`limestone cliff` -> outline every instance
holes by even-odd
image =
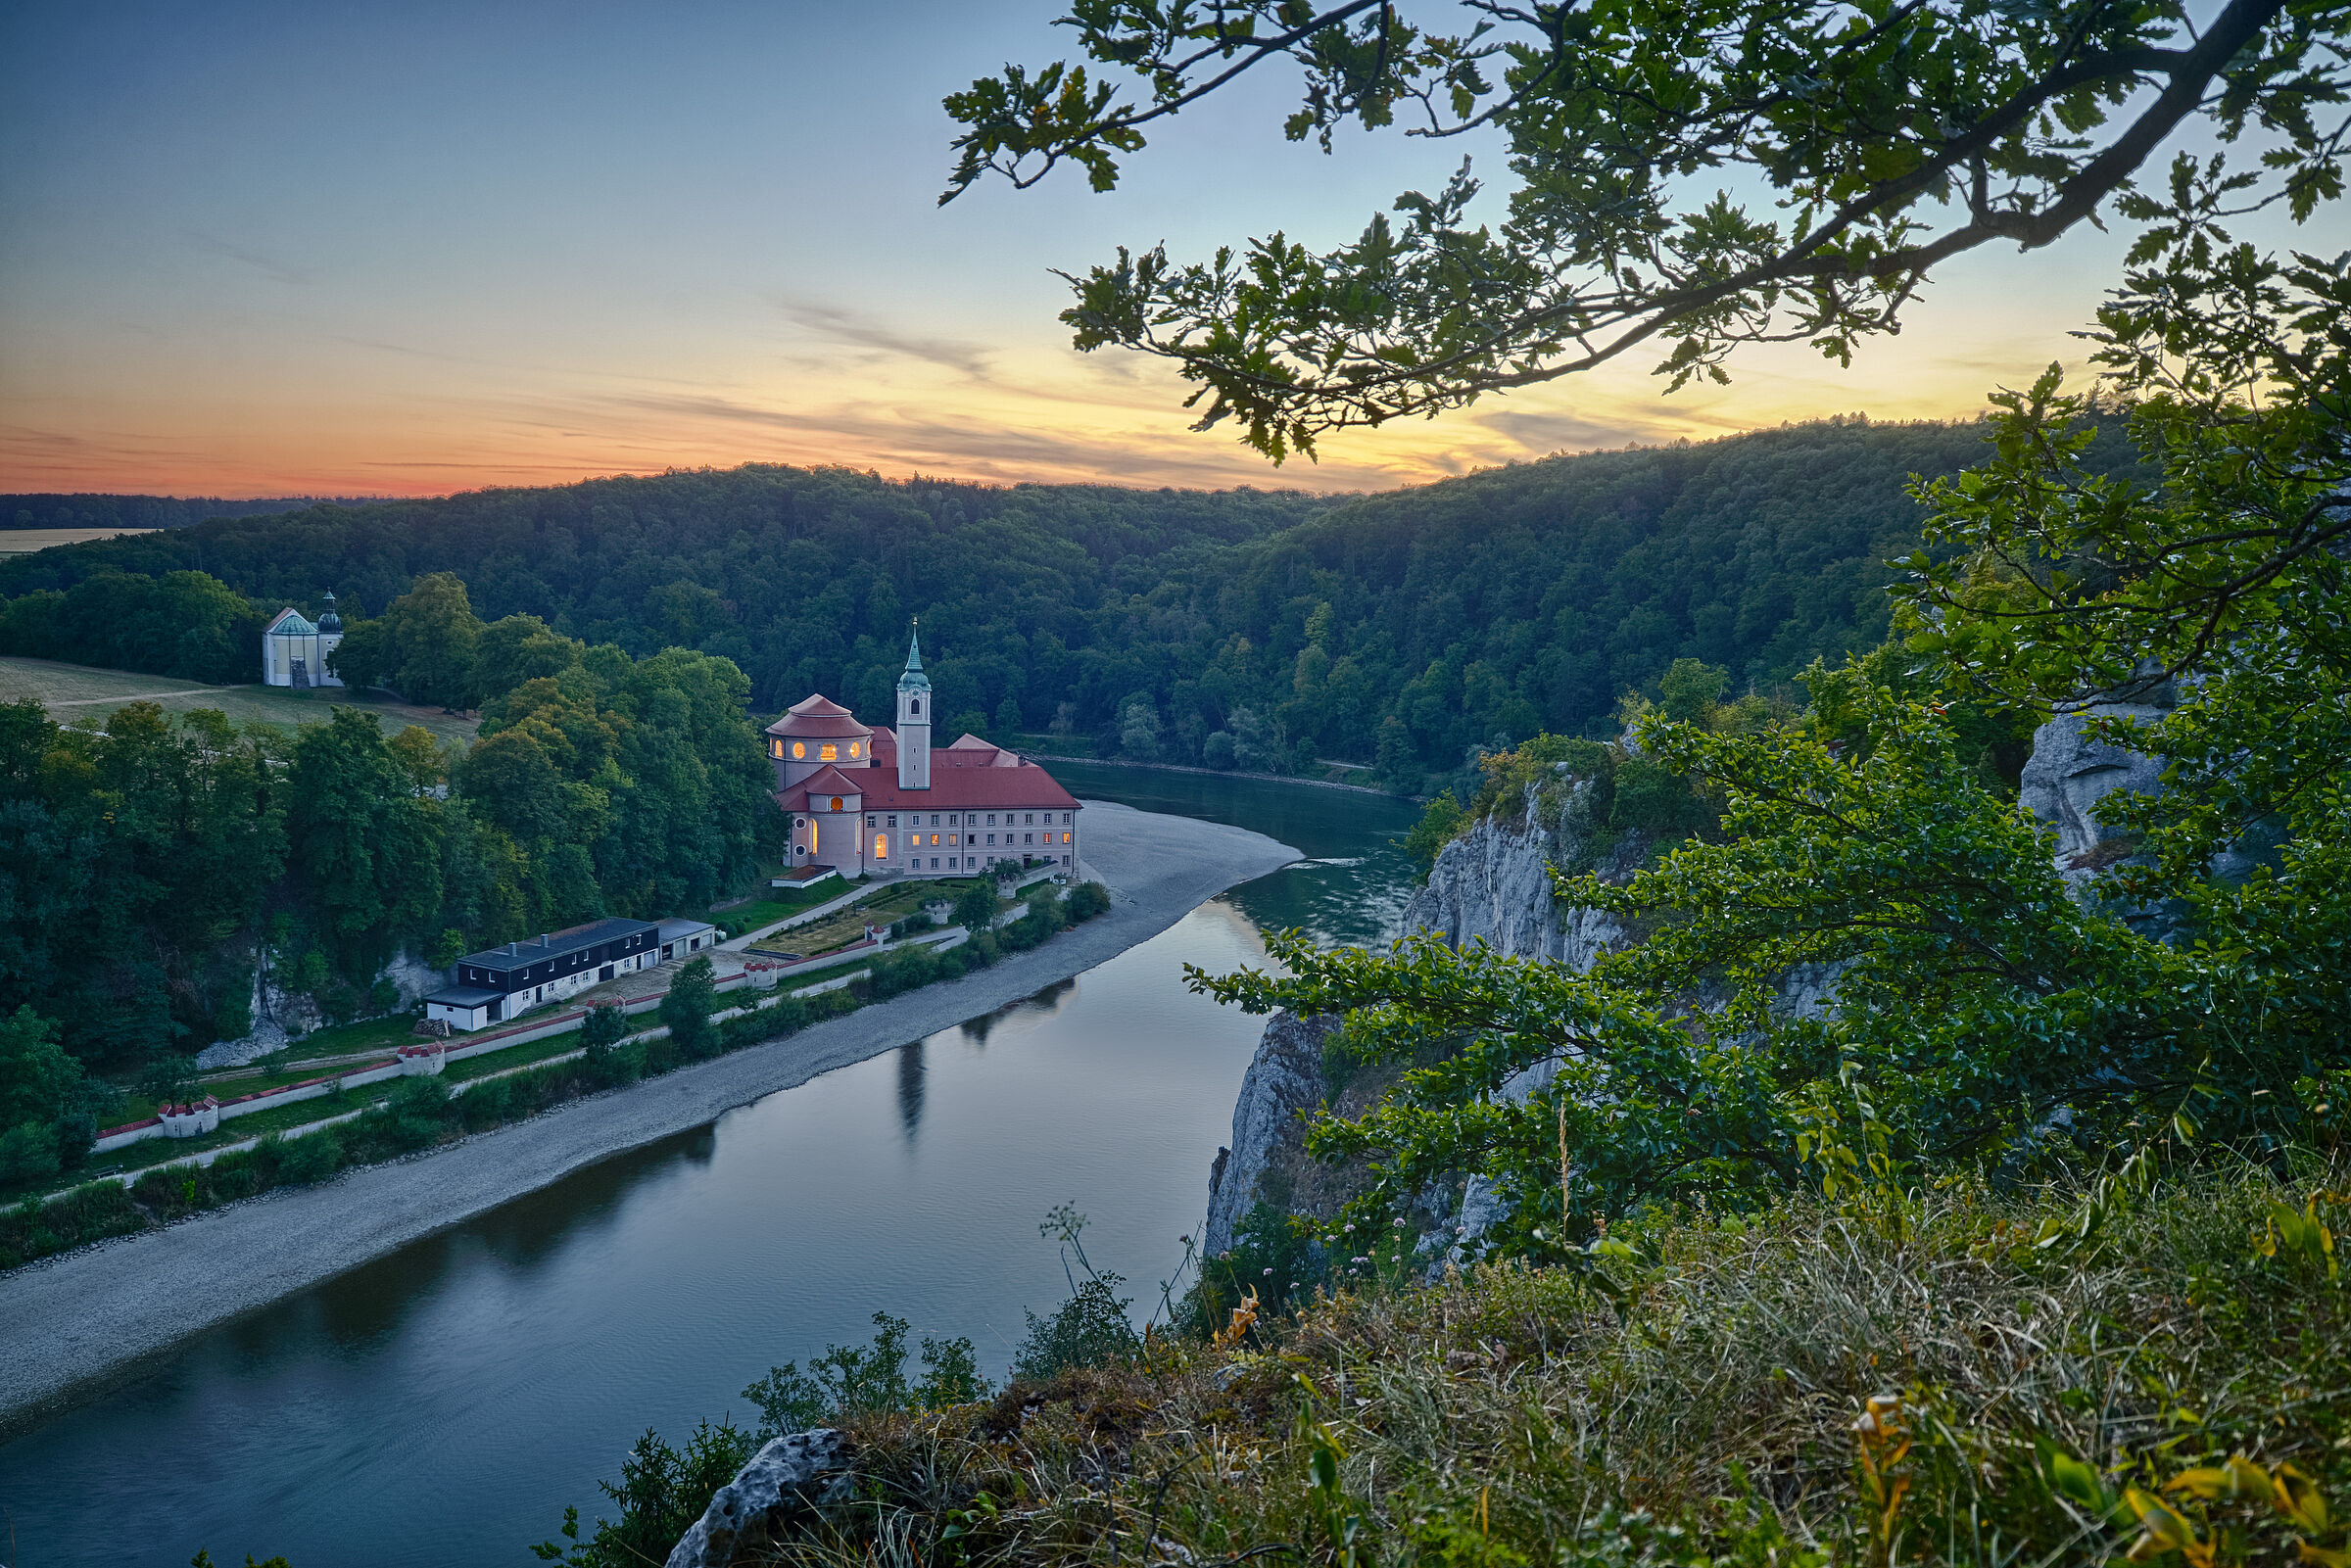
[[[1567,779],[1548,792],[1531,791],[1515,810],[1491,814],[1445,847],[1402,917],[1405,931],[1429,931],[1454,946],[1481,938],[1502,952],[1586,969],[1623,933],[1611,918],[1587,909],[1563,908],[1552,897],[1550,867],[1598,867],[1604,875],[1619,874],[1637,862],[1646,845],[1621,839],[1597,858],[1581,786]],[[1293,1212],[1328,1217],[1357,1190],[1350,1173],[1318,1166],[1303,1154],[1305,1118],[1329,1099],[1334,1113],[1360,1116],[1393,1080],[1390,1072],[1362,1072],[1332,1093],[1321,1064],[1324,1047],[1338,1021],[1281,1013],[1271,1020],[1245,1077],[1235,1111],[1231,1144],[1220,1152],[1211,1172],[1209,1213],[1201,1238],[1205,1257],[1229,1248],[1234,1225],[1261,1200]],[[1463,1200],[1457,1192],[1428,1195],[1429,1218],[1453,1217]],[[1549,1076],[1541,1070],[1510,1085],[1512,1093],[1529,1093]]]
[[[1220,1150],[1211,1172],[1208,1214],[1200,1243],[1204,1256],[1214,1257],[1230,1247],[1234,1227],[1260,1198],[1269,1168],[1303,1157],[1301,1113],[1319,1105],[1323,1097],[1322,1049],[1337,1021],[1327,1016],[1301,1018],[1285,1010],[1273,1014],[1243,1080],[1234,1115],[1231,1145]]]

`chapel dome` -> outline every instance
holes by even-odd
[[[290,611],[271,627],[268,635],[291,638],[306,638],[317,635],[319,629],[301,615],[298,611]]]
[[[820,695],[813,695],[791,707],[782,718],[767,727],[765,734],[787,737],[828,739],[866,737],[872,734],[869,728],[857,722],[849,711]]]

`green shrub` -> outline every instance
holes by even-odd
[[[288,1184],[308,1184],[326,1179],[342,1168],[345,1155],[343,1136],[340,1127],[328,1127],[280,1141],[277,1179]]]
[[[987,929],[998,908],[998,897],[994,887],[984,880],[977,880],[959,895],[954,906],[953,921],[977,935]]]
[[[1133,1359],[1141,1346],[1127,1313],[1131,1302],[1115,1296],[1124,1279],[1114,1272],[1104,1272],[1078,1283],[1072,1297],[1048,1319],[1026,1312],[1028,1331],[1014,1357],[1013,1370],[1015,1377],[1041,1382],[1065,1370],[1080,1367],[1098,1367]]]

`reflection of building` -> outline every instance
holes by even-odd
[[[792,822],[792,866],[829,865],[847,875],[970,876],[1004,860],[1050,863],[1073,871],[1079,862],[1078,802],[1043,769],[970,734],[944,748],[931,747],[931,689],[916,640],[897,689],[897,728],[869,728],[821,694],[808,697],[767,728],[767,748],[779,784],[777,800]]]
[[[263,631],[264,682],[269,686],[298,688],[340,687],[345,683],[328,668],[328,656],[342,640],[343,627],[335,608],[332,593],[325,594],[326,611],[314,625],[290,606],[280,611]]]

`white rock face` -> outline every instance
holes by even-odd
[[[1331,1016],[1299,1017],[1283,1009],[1272,1015],[1244,1079],[1236,1104],[1230,1147],[1220,1152],[1212,1169],[1208,1214],[1201,1237],[1201,1256],[1211,1259],[1230,1247],[1234,1228],[1256,1202],[1258,1185],[1277,1148],[1301,1138],[1298,1114],[1322,1102],[1324,1087],[1321,1066],[1323,1044],[1339,1022]]]
[[[205,1070],[239,1066],[280,1049],[291,1039],[318,1028],[325,1022],[308,995],[281,990],[265,972],[257,967],[249,1005],[254,1025],[250,1033],[238,1039],[216,1042],[197,1054],[196,1067]],[[391,981],[399,991],[401,1008],[408,1007],[445,983],[449,972],[436,970],[404,949],[397,952],[376,977]]]
[[[1575,846],[1531,822],[1522,826],[1488,819],[1442,849],[1426,885],[1414,895],[1403,916],[1406,931],[1429,931],[1458,949],[1479,939],[1508,956],[1552,959],[1581,974],[1624,934],[1611,916],[1585,908],[1564,908],[1553,897],[1551,866],[1571,859]]]
[[[739,1551],[765,1544],[788,1516],[803,1505],[803,1497],[821,1476],[836,1467],[843,1442],[840,1434],[831,1428],[782,1436],[764,1445],[730,1484],[717,1492],[703,1514],[671,1550],[664,1568],[727,1568]]]
[[[2019,804],[2041,823],[2057,832],[2056,865],[2076,881],[2095,874],[2095,851],[2114,836],[2097,813],[2101,801],[2118,790],[2160,793],[2163,764],[2156,758],[2089,737],[2087,732],[2093,719],[2120,715],[2135,723],[2152,723],[2162,718],[2165,710],[2153,706],[2109,704],[2077,714],[2060,715],[2036,730],[2033,751],[2020,776]]]

